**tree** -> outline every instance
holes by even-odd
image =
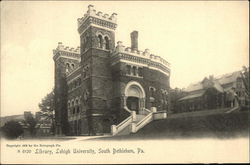
[[[176,88],[174,89],[170,89],[171,106],[171,111],[175,113],[179,112],[178,111],[178,107],[179,109],[178,104],[178,100],[186,95],[186,94],[182,89]]]
[[[37,121],[36,120],[31,113],[29,114],[24,116],[25,118],[24,123],[25,121],[25,123],[28,127],[28,129],[30,133],[31,136],[34,136],[36,132],[36,127]]]
[[[53,92],[48,93],[41,101],[38,106],[39,106],[39,108],[41,113],[41,117],[45,118],[43,119],[46,120],[51,120],[52,122],[52,132],[54,132],[54,112],[55,108],[54,101],[54,90],[51,91]]]
[[[14,139],[20,136],[24,132],[22,126],[16,121],[11,120],[11,121],[6,122],[4,126],[1,129],[1,130],[5,136],[6,138],[10,139]]]
[[[249,96],[249,68],[248,68],[245,66],[243,66],[243,72],[242,70],[243,77],[243,81],[247,90],[248,91],[246,91]]]
[[[53,91],[51,92],[44,97],[41,102],[40,104],[39,102],[39,107],[42,113],[42,116],[47,118],[48,119],[53,119],[53,115],[55,107],[54,106],[54,93]]]

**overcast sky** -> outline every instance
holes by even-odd
[[[118,15],[118,26],[116,30],[116,41],[123,41],[125,46],[130,46],[130,33],[134,30],[139,31],[139,49],[142,50],[149,48],[151,53],[161,56],[171,63],[171,75],[170,82],[172,88],[178,87],[181,88],[185,87],[191,83],[198,81],[211,74],[218,75],[238,70],[244,65],[248,66],[249,25],[248,18],[248,2],[220,2],[216,1],[212,2],[193,1],[183,2],[165,2],[161,1],[157,2],[133,2],[129,1],[125,2],[113,2],[109,1],[101,2],[88,2],[84,1],[68,2],[67,1],[55,2],[48,1],[44,2],[39,1],[31,2],[17,2],[11,1],[9,2],[1,2],[1,116],[20,114],[27,110],[35,112],[38,111],[38,104],[45,95],[50,92],[54,85],[54,65],[52,57],[52,51],[61,40],[65,46],[75,47],[79,46],[79,35],[77,31],[77,18],[82,17],[87,10],[88,4],[93,4],[97,11],[102,11],[109,14],[116,12]]]

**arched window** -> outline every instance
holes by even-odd
[[[107,36],[106,35],[104,39],[105,41],[105,49],[109,50],[109,40]]]
[[[73,64],[71,64],[72,69],[74,69],[75,65]]]
[[[102,48],[103,43],[103,39],[101,35],[98,35],[98,47],[101,48]]]
[[[68,63],[66,63],[66,72],[68,72],[70,67],[70,64]]]

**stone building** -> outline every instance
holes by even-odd
[[[212,76],[206,77],[200,82],[189,85],[184,91],[187,95],[178,100],[178,105],[176,111],[180,112],[184,112],[202,110],[212,109],[225,108],[230,108],[242,106],[244,107],[249,105],[249,97],[248,92],[246,88],[246,81],[243,75],[242,71],[237,71],[235,72],[226,74],[216,77]]]
[[[86,13],[82,18],[78,18],[78,30],[80,37],[80,47],[74,48],[66,47],[59,41],[57,48],[53,50],[55,66],[55,106],[56,134],[77,135],[99,135],[112,132],[112,126],[119,125],[125,119],[130,120],[129,116],[137,116],[137,121],[153,111],[158,118],[156,112],[166,112],[169,108],[169,90],[170,64],[165,60],[159,56],[151,54],[149,50],[141,51],[138,48],[138,32],[134,30],[131,34],[131,47],[126,47],[119,41],[115,45],[115,30],[117,26],[117,14],[114,13],[110,16],[101,12],[97,12],[92,5],[89,5]]]

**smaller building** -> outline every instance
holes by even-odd
[[[35,117],[37,122],[35,127],[36,129],[36,136],[39,137],[45,136],[49,136],[53,135],[53,124],[52,119],[45,116],[44,117],[41,111],[38,112],[36,112]]]
[[[248,106],[249,102],[249,96],[245,84],[244,75],[243,77],[242,71],[237,71],[235,72],[215,77],[212,76],[206,77],[201,81],[190,85],[184,90],[185,96],[178,100],[178,105],[175,112],[185,112],[201,110],[212,109],[223,108],[227,108],[241,106]]]

